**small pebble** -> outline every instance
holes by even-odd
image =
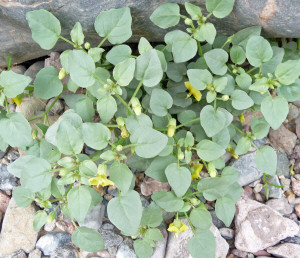
[[[34,249],[36,250],[31,251],[29,254],[28,258],[41,258],[42,254],[42,252],[38,249]]]
[[[299,203],[295,205],[295,212],[299,219],[300,219],[300,203]]]
[[[230,228],[221,228],[219,229],[221,236],[222,234],[222,237],[229,240],[234,238],[234,230]]]
[[[262,189],[263,188],[263,184],[259,183],[255,185],[254,189],[253,189],[255,193],[259,193]]]
[[[55,225],[56,221],[55,219],[50,223],[46,223],[44,226],[44,230],[48,232],[50,232],[54,230],[55,229]]]

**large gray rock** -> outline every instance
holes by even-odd
[[[277,257],[288,258],[299,258],[300,256],[300,245],[296,244],[289,243],[285,243],[277,246],[271,247],[267,249],[267,252]]]
[[[240,250],[253,253],[277,244],[282,239],[296,235],[299,229],[298,225],[292,220],[282,217],[282,215],[268,206],[252,200],[242,198],[236,203],[237,210],[235,220],[236,232],[235,243],[235,247]]]
[[[123,1],[76,0],[69,2],[61,0],[53,0],[35,1],[21,0],[15,1],[0,1],[0,41],[1,45],[0,54],[0,66],[6,65],[7,55],[11,53],[14,64],[49,54],[49,51],[42,50],[37,44],[33,42],[29,28],[25,19],[26,12],[37,9],[42,9],[50,10],[61,22],[63,30],[62,35],[68,37],[71,29],[77,21],[81,22],[86,36],[86,39],[94,45],[98,44],[101,40],[95,32],[93,25],[96,17],[102,10],[107,10],[111,8],[119,8],[125,6],[129,6],[133,15],[133,38],[130,40],[136,42],[142,36],[146,36],[150,41],[157,42],[163,41],[165,31],[152,24],[149,19],[150,16],[156,7],[163,3],[168,1],[155,0]],[[209,20],[216,24],[217,29],[223,34],[230,35],[243,28],[253,25],[261,25],[265,35],[275,37],[296,38],[300,38],[300,2],[295,0],[291,1],[261,0],[236,0],[234,9],[230,16],[223,19],[216,19],[212,16]],[[55,47],[55,51],[60,51],[70,46],[60,39],[58,43]],[[205,10],[205,4],[206,0],[197,0],[195,3]],[[184,4],[185,0],[174,0],[173,2]],[[183,25],[178,27],[183,29]]]
[[[21,249],[28,253],[34,249],[37,238],[38,233],[34,230],[33,225],[33,218],[35,213],[35,209],[32,205],[27,208],[21,208],[17,206],[13,198],[12,198],[6,211],[2,226],[1,234],[0,239],[0,257],[2,257],[13,253]]]

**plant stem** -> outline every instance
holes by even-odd
[[[8,57],[7,66],[7,71],[9,71],[11,67],[11,56],[9,53]]]
[[[197,121],[200,120],[200,116],[199,118],[194,119],[181,124],[176,127],[176,129],[181,128],[183,126]]]
[[[197,40],[198,50],[200,56],[201,56],[202,58],[203,54],[200,42]]]
[[[186,212],[184,212],[185,216],[188,221],[189,225],[192,230],[193,234],[196,235],[196,233],[194,228]]]
[[[67,39],[60,35],[58,37],[63,40],[70,44],[75,48],[76,48],[76,44]]]
[[[143,83],[143,80],[141,80],[138,85],[131,98],[129,102],[129,104],[130,104],[132,100],[137,94],[141,87]]]
[[[134,113],[131,109],[130,107],[129,109],[129,104],[125,101],[124,100],[121,96],[116,93],[115,92],[115,96],[122,102],[120,103],[124,103],[123,104],[126,108],[126,109],[130,111],[131,114],[135,114]]]
[[[108,35],[104,37],[97,47],[100,48],[102,45],[106,40],[108,38],[109,34]]]

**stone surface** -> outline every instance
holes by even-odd
[[[295,194],[295,195],[300,196],[300,180],[299,180],[292,178],[292,189]]]
[[[290,164],[289,160],[286,154],[287,153],[282,152],[278,152],[277,155],[277,176],[281,176],[282,175],[287,178],[290,178],[289,164]]]
[[[288,258],[299,258],[300,256],[300,245],[288,243],[284,243],[277,246],[271,247],[267,249],[267,252],[277,257]]]
[[[99,204],[88,212],[83,223],[80,223],[80,226],[85,226],[96,230],[100,229],[104,215],[105,210],[105,206],[100,203],[101,204]]]
[[[290,243],[296,244],[300,245],[300,237],[299,236],[295,236],[293,237],[289,237],[281,241],[281,242]]]
[[[277,211],[282,215],[286,215],[292,213],[292,211],[293,211],[291,206],[288,202],[286,198],[283,197],[279,199],[272,199],[267,201],[266,204],[267,205]]]
[[[123,241],[123,240],[122,236],[119,235],[110,230],[106,230],[102,229],[99,231],[102,236],[105,245],[105,249],[108,249],[110,247],[118,247]]]
[[[271,186],[273,185],[268,185],[269,193],[269,198],[281,198],[283,194],[283,190],[279,187]],[[277,175],[276,175],[272,177],[269,182],[272,184],[276,185],[281,186],[280,182]],[[262,192],[266,197],[267,193],[265,186],[262,190]]]
[[[290,131],[283,125],[281,125],[278,130],[275,130],[271,129],[269,134],[269,138],[271,143],[275,149],[282,152],[286,152],[288,155],[292,154],[294,148],[296,143],[297,137],[294,133]]]
[[[177,238],[173,236],[176,234],[174,233],[170,233],[169,235],[167,247],[166,254],[165,258],[181,258],[183,257],[188,258],[192,258],[188,250],[187,245],[188,240],[193,236],[193,233],[191,229],[188,230],[179,234]],[[229,248],[229,246],[226,241],[221,235],[218,229],[213,225],[212,225],[210,229],[214,235],[216,240],[216,253],[215,257],[218,258],[225,258],[228,252]],[[182,222],[187,225],[188,225],[188,221],[186,219],[182,219]]]
[[[9,173],[7,169],[7,165],[2,164],[0,167],[0,190],[4,191],[11,190],[16,186],[17,186],[17,181],[18,181],[16,177],[15,177],[10,173]]]
[[[249,184],[262,177],[263,173],[258,169],[256,165],[255,160],[256,153],[251,153],[249,154],[243,155],[237,160],[236,160],[232,163],[232,167],[236,168],[239,171],[240,175],[238,182],[241,186],[244,186]]]
[[[300,203],[299,203],[295,205],[295,212],[299,219],[300,217]]]
[[[116,254],[116,258],[137,258],[137,256],[134,251],[134,250],[124,243],[122,243],[119,247],[117,252]]]
[[[53,106],[50,110],[49,115],[55,115],[53,114],[57,115],[61,114],[64,110],[64,105],[62,101],[61,100],[57,100]],[[55,99],[56,98],[53,98],[49,100],[47,104],[45,109],[47,110],[52,104]]]
[[[55,250],[51,255],[50,258],[77,258],[77,254],[76,250],[73,246],[69,245],[65,245],[65,246],[60,247]]]
[[[9,197],[4,193],[1,191],[0,192],[0,212],[4,214],[5,213],[8,206],[9,205],[10,197]]]
[[[5,66],[7,62],[7,54],[11,54],[13,63],[18,63],[28,60],[47,55],[50,51],[43,50],[32,40],[31,33],[25,18],[26,12],[42,8],[50,11],[61,21],[62,27],[62,35],[70,39],[69,33],[78,20],[82,25],[86,39],[85,40],[91,42],[92,46],[99,44],[101,39],[96,33],[94,27],[94,22],[96,17],[101,11],[126,6],[132,7],[131,12],[133,16],[133,38],[128,41],[133,42],[137,42],[141,36],[145,36],[149,41],[162,43],[165,31],[154,25],[149,19],[153,11],[161,4],[168,1],[166,0],[162,1],[156,0],[150,2],[145,0],[141,1],[127,1],[123,2],[117,1],[101,2],[97,0],[85,1],[74,1],[68,4],[61,0],[31,1],[21,0],[19,1],[2,1],[0,21],[1,26],[0,35],[2,46],[0,50],[0,66]],[[273,37],[300,38],[299,4],[296,0],[291,4],[285,1],[265,0],[257,0],[253,1],[241,0],[237,0],[235,4],[233,12],[227,17],[223,19],[216,19],[213,15],[209,21],[215,24],[219,33],[229,35],[231,35],[240,29],[254,25],[258,25],[262,26],[264,35]],[[71,46],[60,39],[54,48],[55,51],[60,51]],[[197,0],[196,4],[200,6],[205,14],[205,0]],[[176,28],[185,30],[183,23]],[[175,2],[183,4],[183,0],[176,0]]]
[[[162,234],[164,238],[162,241],[160,241],[156,242],[156,246],[157,245],[154,249],[154,251],[151,257],[152,258],[160,258],[165,257],[166,248],[168,239],[168,233],[166,229],[165,228],[161,228],[163,229],[160,229]]]
[[[56,226],[56,220],[55,218],[52,222],[48,223],[47,222],[44,226],[44,230],[48,232],[50,232],[54,230]]]
[[[233,249],[232,251],[232,255],[233,254],[238,257],[242,258],[246,258],[248,253],[247,252],[236,249]]]
[[[18,251],[10,255],[5,256],[4,258],[27,258],[27,257],[26,253],[22,250],[18,250]]]
[[[297,118],[299,114],[299,112],[298,107],[292,104],[289,104],[289,109],[288,118],[287,116],[288,120],[292,120]]]
[[[67,233],[59,233],[51,232],[43,236],[38,240],[36,244],[36,248],[40,249],[43,253],[45,255],[51,255],[57,248],[70,244],[71,240],[71,235]]]
[[[34,249],[36,250],[31,251],[28,256],[28,258],[41,258],[42,254],[42,252],[38,249]]]
[[[234,230],[230,228],[220,228],[219,231],[222,237],[229,240],[234,238]]]
[[[45,104],[43,100],[33,97],[27,97],[23,99],[21,105],[16,107],[16,112],[19,112],[23,114],[26,119],[30,118],[36,115],[36,112],[43,110],[45,108]]]
[[[213,224],[219,229],[223,227],[225,227],[225,225],[217,216],[215,211],[214,210],[210,211],[210,212],[212,219]]]
[[[282,217],[279,213],[268,206],[249,199],[241,198],[236,205],[237,208],[235,220],[236,231],[235,244],[236,248],[243,251],[252,252],[256,252],[272,246],[281,240],[287,237],[291,237],[297,234],[299,229],[298,225],[292,220]]]
[[[33,218],[36,210],[32,205],[27,208],[19,208],[16,204],[13,198],[12,198],[9,203],[3,222],[2,227],[0,239],[0,257],[10,254],[20,249],[21,249],[28,253],[33,250],[37,239],[37,233],[33,227]]]
[[[143,182],[141,185],[141,193],[145,196],[149,196],[158,191],[163,191],[161,190],[169,191],[171,188],[169,184],[167,183],[163,183],[158,181],[154,179],[149,177],[145,177]]]
[[[15,65],[17,66],[12,66],[11,69],[13,72],[20,74],[24,74],[27,69],[26,68],[24,65]]]
[[[24,75],[31,77],[33,80],[34,81],[38,72],[42,69],[44,68],[44,61],[38,61],[34,63],[25,71]],[[17,62],[15,61],[17,60],[13,61],[13,62]]]

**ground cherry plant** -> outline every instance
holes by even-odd
[[[269,41],[260,36],[261,28],[257,26],[246,28],[229,37],[216,35],[216,29],[210,21],[211,15],[221,19],[231,14],[235,0],[211,0],[206,3],[206,17],[199,7],[187,2],[181,10],[177,3],[161,4],[149,18],[156,26],[165,29],[175,26],[182,20],[187,27],[185,31],[176,29],[166,33],[163,44],[153,45],[144,37],[140,38],[135,56],[130,46],[124,44],[132,35],[132,17],[128,7],[100,12],[95,21],[95,30],[102,38],[96,47],[85,41],[81,23],[76,23],[70,34],[70,39],[62,37],[60,21],[47,10],[29,11],[26,16],[33,38],[43,49],[51,50],[59,39],[70,43],[72,49],[62,52],[60,59],[63,68],[59,71],[50,65],[39,71],[33,83],[30,77],[14,73],[10,68],[0,74],[0,146],[3,151],[9,146],[23,149],[27,153],[8,166],[8,171],[20,179],[21,185],[14,189],[13,196],[19,207],[28,207],[33,201],[41,207],[34,217],[34,227],[37,231],[47,222],[54,221],[57,209],[74,222],[76,229],[72,236],[73,243],[86,251],[95,252],[104,249],[104,242],[99,232],[81,225],[89,211],[103,201],[98,189],[112,184],[118,188],[118,196],[108,202],[107,210],[110,221],[125,235],[135,239],[134,248],[139,257],[151,257],[157,241],[164,239],[158,227],[163,222],[162,211],[174,213],[174,220],[167,229],[178,234],[190,228],[194,235],[187,242],[188,249],[193,257],[215,257],[215,238],[210,230],[212,219],[205,201],[215,202],[216,215],[229,227],[235,212],[235,202],[241,197],[242,189],[238,182],[239,172],[232,167],[226,165],[222,157],[227,151],[236,159],[253,147],[257,149],[255,160],[258,168],[268,177],[276,174],[277,157],[273,148],[269,146],[257,147],[253,140],[267,137],[270,128],[277,130],[286,118],[289,110],[288,102],[300,99],[300,65],[296,42],[285,42]],[[135,185],[135,176],[131,169],[144,172],[148,177],[170,184],[172,191],[158,191],[151,196],[153,202],[144,210]],[[45,100],[56,98],[45,112],[27,120],[21,113],[9,113],[8,103],[20,104],[26,94]],[[51,126],[48,121],[48,112],[59,98],[63,98],[70,108]],[[245,109],[254,113],[250,132],[243,130]],[[95,153],[89,156],[82,153],[84,145],[94,149]],[[114,46],[108,51],[102,47],[105,41]],[[204,178],[200,177],[200,171],[206,171],[209,176]],[[68,83],[64,86],[62,79],[69,75]],[[28,121],[36,122],[33,130]],[[188,223],[183,224],[182,217],[187,217]],[[255,116],[261,110],[262,116]]]

